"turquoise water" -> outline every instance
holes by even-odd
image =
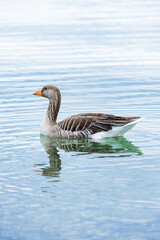
[[[159,122],[160,114],[160,83],[159,79],[160,73],[160,4],[158,0],[150,1],[106,1],[102,0],[72,1],[40,1],[36,0],[22,1],[7,0],[1,1],[0,16],[0,140],[0,240],[79,240],[83,239],[100,240],[129,240],[160,239],[160,169],[159,146],[160,126]],[[35,97],[31,93],[41,89],[46,84],[54,84],[60,88],[62,95],[62,104],[58,118],[61,120],[73,114],[84,112],[101,112],[124,116],[141,116],[146,118],[123,137],[109,138],[100,143],[89,140],[64,140],[39,136],[39,126],[44,116],[48,103],[46,99]]]

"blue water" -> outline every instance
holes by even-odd
[[[159,0],[137,1],[132,2],[125,0],[121,1],[87,0],[78,1],[68,0],[64,1],[22,0],[0,0],[0,9],[0,240],[89,240],[133,240],[160,239],[160,160],[159,156],[160,116],[160,43],[160,4]],[[39,126],[44,116],[48,103],[46,99],[36,97],[31,94],[41,88],[46,84],[54,84],[60,88],[62,95],[62,104],[58,119],[61,120],[73,114],[84,112],[101,112],[124,116],[138,116],[145,117],[144,121],[138,124],[122,138],[109,138],[100,143],[89,140],[64,140],[39,136]]]

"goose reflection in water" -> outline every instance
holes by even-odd
[[[134,155],[142,155],[142,153],[140,149],[132,144],[132,143],[125,138],[123,137],[106,138],[100,142],[93,142],[93,140],[89,139],[65,139],[52,137],[48,137],[41,134],[40,139],[41,143],[44,147],[47,154],[48,154],[49,160],[49,166],[44,168],[42,168],[41,173],[43,176],[47,176],[58,177],[59,173],[61,169],[61,160],[59,150],[60,149],[64,150],[66,152],[74,152],[77,156],[80,155],[85,154],[85,155],[98,153],[100,155],[96,155],[96,157],[106,158],[107,157],[128,157]],[[37,164],[36,166],[41,166]]]

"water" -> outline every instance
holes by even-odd
[[[160,39],[160,5],[159,1],[105,1],[101,0],[73,1],[34,1],[0,0],[0,134],[0,240],[7,240],[41,240],[45,239],[64,240],[80,239],[104,240],[108,239],[129,240],[160,239],[160,180],[159,138],[160,132],[159,118],[160,108],[159,103],[160,47],[159,43]],[[48,104],[46,99],[35,97],[31,93],[40,89],[46,84],[54,84],[60,88],[62,95],[62,104],[59,116],[59,121],[73,114],[84,112],[102,112],[124,116],[144,116],[146,120],[140,123],[122,138],[109,138],[100,143],[83,140],[63,140],[39,136],[39,126],[44,116]]]

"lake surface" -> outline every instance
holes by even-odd
[[[160,132],[160,79],[160,4],[159,0],[145,1],[109,1],[99,0],[75,1],[11,0],[1,1],[0,1],[0,175],[0,240],[90,240],[133,240],[160,239],[160,152],[159,148]],[[58,118],[61,120],[73,114],[85,112],[101,112],[124,116],[141,116],[146,118],[123,137],[109,138],[100,143],[89,140],[64,140],[39,136],[39,126],[44,116],[48,103],[46,99],[35,97],[31,93],[41,89],[46,84],[54,84],[60,88],[62,95],[62,104]]]

